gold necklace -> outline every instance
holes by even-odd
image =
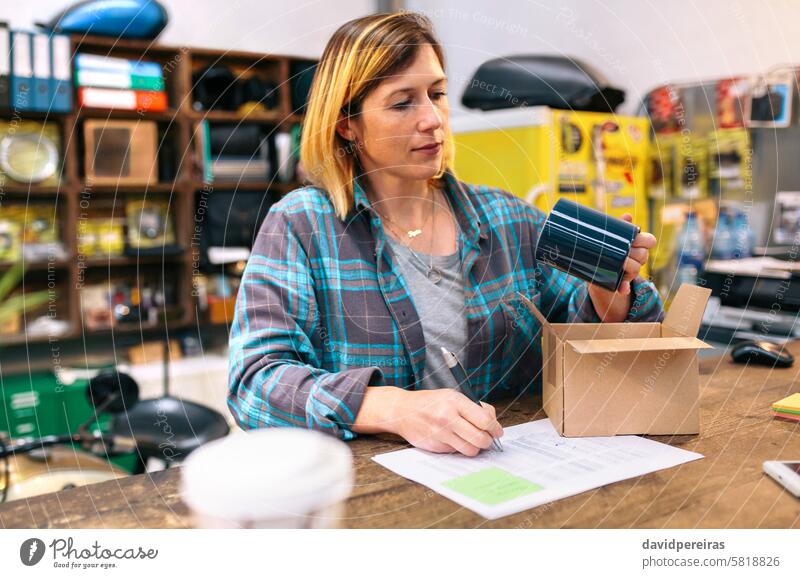
[[[429,263],[425,263],[410,246],[399,240],[403,245],[407,247],[408,251],[415,260],[425,267],[427,267],[426,276],[433,284],[437,284],[443,279],[443,274],[441,270],[433,265],[433,252],[432,254],[434,236],[431,235],[428,252],[429,256]],[[456,250],[460,252],[460,247],[457,239]],[[433,210],[431,216],[433,219]]]
[[[427,226],[428,223],[431,219],[435,208],[434,203],[435,192],[436,191],[432,190],[432,195],[431,204],[432,208],[431,212],[423,223],[422,227],[414,229],[406,230],[405,233],[412,240],[423,232],[423,228]],[[386,215],[384,215],[378,211],[382,218],[385,218],[387,222],[393,225],[402,231],[404,229],[399,224],[390,218]]]

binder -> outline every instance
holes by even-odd
[[[11,34],[12,47],[11,56],[11,104],[14,109],[22,111],[32,110],[32,85],[33,73],[31,55],[31,38],[29,33],[21,31],[13,30]]]
[[[71,58],[70,36],[62,34],[54,34],[50,37],[51,51],[51,111],[56,112],[69,112],[72,108],[72,87],[70,70]]]
[[[5,109],[9,108],[11,103],[10,96],[11,49],[10,31],[7,22],[0,22],[0,109]]]
[[[41,33],[32,33],[32,50],[33,72],[32,89],[33,93],[32,106],[34,110],[45,112],[49,109],[51,98],[50,92],[51,90],[51,70],[50,41],[48,35]]]
[[[203,182],[207,184],[213,183],[214,175],[212,169],[210,135],[210,129],[208,120],[204,118],[201,124],[202,136],[202,143],[203,147],[202,151],[203,165]]]
[[[93,87],[78,87],[78,97],[80,106],[90,108],[100,108],[134,110],[145,112],[164,112],[167,107],[167,97],[165,92],[153,91],[141,91],[99,88]]]

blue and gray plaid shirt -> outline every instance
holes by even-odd
[[[399,270],[379,217],[356,178],[354,185],[354,207],[344,221],[338,218],[324,190],[309,186],[291,192],[271,208],[258,234],[240,286],[229,342],[230,351],[228,404],[235,419],[244,429],[274,426],[308,427],[349,439],[356,437],[351,429],[367,386],[393,386],[412,389],[421,381],[426,352],[422,327],[407,285]],[[539,322],[515,294],[522,291],[553,322],[599,322],[584,283],[556,269],[536,263],[534,253],[537,237],[545,218],[541,211],[503,190],[465,184],[447,173],[444,181],[464,237],[462,250],[468,341],[465,365],[473,390],[485,400],[519,392],[539,381],[542,362]],[[631,322],[661,320],[662,304],[653,285],[640,277],[633,282],[634,300],[628,318]]]

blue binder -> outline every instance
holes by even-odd
[[[72,108],[71,49],[69,36],[62,34],[53,34],[50,39],[51,49],[51,77],[50,81],[51,87],[50,91],[52,99],[50,106],[52,112],[70,112]]]
[[[33,33],[31,37],[33,70],[32,90],[33,92],[32,105],[34,110],[45,112],[49,109],[51,101],[51,65],[50,42],[48,34],[38,33]]]
[[[6,22],[0,22],[0,109],[5,109],[9,108],[11,104],[10,91],[11,49],[10,30]]]
[[[12,40],[11,90],[11,102],[12,108],[22,111],[28,111],[33,109],[33,98],[32,85],[33,75],[31,53],[31,39],[29,33],[13,30],[11,36]]]

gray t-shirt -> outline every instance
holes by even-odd
[[[458,229],[458,247],[454,254],[442,256],[433,256],[413,250],[387,234],[387,238],[397,259],[401,273],[409,287],[414,305],[419,315],[426,344],[426,355],[422,381],[416,385],[416,389],[456,388],[457,384],[449,369],[444,363],[440,350],[442,346],[455,354],[463,365],[466,361],[467,327],[461,253],[462,235]],[[441,272],[442,278],[436,285],[426,276],[432,259],[432,265]]]

